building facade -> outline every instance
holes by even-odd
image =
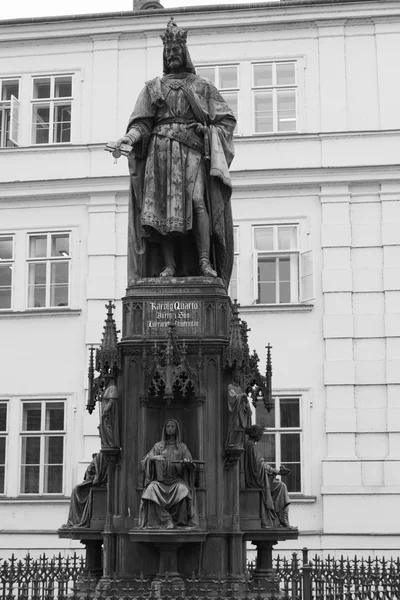
[[[258,405],[253,418],[268,428],[261,446],[271,463],[290,467],[291,520],[302,531],[296,546],[282,544],[280,551],[308,547],[313,551],[393,555],[398,554],[400,473],[400,115],[400,76],[392,65],[400,44],[400,8],[396,1],[283,1],[279,3],[148,11],[0,22],[0,316],[2,373],[0,391],[0,523],[3,555],[73,550],[77,543],[58,539],[55,530],[67,520],[70,491],[81,480],[92,453],[99,451],[98,416],[86,413],[88,347],[100,342],[107,300],[115,298],[117,323],[121,323],[121,298],[125,292],[128,195],[127,163],[123,157],[115,164],[103,145],[122,136],[143,82],[162,73],[162,44],[159,36],[171,14],[189,33],[189,49],[199,75],[212,79],[238,116],[235,140],[236,155],[232,167],[235,238],[235,268],[229,293],[241,303],[240,315],[250,326],[249,340],[264,362],[266,344],[273,345],[274,409],[268,413]]]

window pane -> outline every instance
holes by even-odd
[[[12,265],[0,265],[0,309],[4,309],[11,308],[12,277]]]
[[[62,492],[62,482],[63,460],[63,437],[45,437],[45,454],[44,477],[44,493],[58,493]]]
[[[3,494],[4,494],[5,490],[5,468],[4,466],[0,466],[0,493]]]
[[[34,100],[35,99],[50,98],[51,82],[50,78],[42,78],[40,79],[34,79],[33,95]]]
[[[39,465],[35,466],[26,466],[24,464],[21,468],[21,493],[39,493],[39,475],[40,469]]]
[[[285,85],[295,85],[295,63],[276,63],[276,70],[277,84],[278,86]]]
[[[23,431],[41,431],[41,403],[37,402],[35,403],[23,403],[23,407],[22,428]],[[35,437],[31,439],[36,439]]]
[[[255,132],[273,132],[273,105],[272,92],[255,92],[254,97],[255,125]]]
[[[64,76],[62,77],[55,77],[55,92],[54,94],[56,98],[63,97],[72,97],[72,76]]]
[[[11,308],[11,289],[4,288],[6,289],[0,289],[0,309],[7,309]]]
[[[278,250],[293,250],[297,249],[297,226],[286,226],[284,227],[278,227]]]
[[[274,304],[277,302],[276,297],[276,283],[259,283],[258,294],[258,303],[265,304]]]
[[[2,432],[7,431],[7,404],[1,404],[0,407],[0,431]]]
[[[293,464],[284,465],[290,469],[291,473],[287,475],[281,477],[282,481],[286,484],[289,492],[301,492],[301,463]]]
[[[68,285],[69,267],[69,263],[55,262],[51,264],[51,274],[50,297],[50,306],[68,306]]]
[[[272,64],[265,64],[261,65],[253,65],[254,79],[254,86],[259,87],[264,87],[272,85]]]
[[[4,101],[10,101],[12,95],[18,99],[19,95],[19,84],[18,80],[12,80],[8,81],[3,81],[2,84],[2,92],[1,99]]]
[[[12,278],[12,266],[10,265],[1,265],[0,263],[0,288],[5,287],[9,287],[11,286]]]
[[[47,235],[40,235],[38,236],[30,236],[29,247],[29,256],[32,258],[45,257],[47,254]]]
[[[279,292],[279,303],[290,303],[291,299],[290,288],[290,258],[279,258],[278,261]]]
[[[29,264],[29,273],[28,296],[28,306],[38,308],[45,307],[46,303],[46,263]]]
[[[276,453],[275,434],[271,434],[265,433],[262,438],[258,444],[258,449],[270,466],[275,467],[276,461]]]
[[[228,92],[222,91],[222,95],[225,101],[231,109],[236,119],[238,119],[238,96],[237,92]]]
[[[209,80],[215,85],[215,67],[199,67],[195,69],[197,73],[200,77],[203,77]]]
[[[296,131],[296,94],[295,90],[278,90],[277,94],[278,114],[278,131]]]
[[[61,143],[70,142],[71,136],[71,104],[65,105],[56,105],[54,108],[54,124],[53,141],[56,143]]]
[[[300,427],[300,421],[299,398],[280,398],[280,427],[284,428],[291,427]]]
[[[45,465],[61,464],[62,466],[63,460],[63,436],[51,437],[50,436],[45,438]]]
[[[51,236],[51,256],[56,257],[65,256],[69,256],[69,234],[55,234]]]
[[[283,464],[296,462],[300,462],[300,433],[281,433],[281,460]]]
[[[0,465],[5,465],[5,456],[6,442],[6,438],[4,437],[0,437]]]
[[[22,437],[22,465],[40,465],[40,449],[41,437]]]
[[[226,66],[219,68],[219,85],[220,89],[233,88],[238,87],[237,66]]]
[[[274,249],[273,232],[273,227],[266,227],[264,228],[255,228],[254,230],[255,248],[258,250],[270,251]]]
[[[0,260],[7,260],[12,259],[13,255],[13,238],[11,237],[4,237],[0,238]]]
[[[62,485],[63,465],[45,465],[44,472],[44,493],[62,493]]]
[[[275,407],[274,405],[270,412],[268,412],[265,407],[262,403],[258,403],[256,409],[256,421],[257,425],[264,427],[271,428],[275,428]]]
[[[32,135],[33,139],[33,143],[38,144],[49,143],[49,129],[50,110],[49,106],[37,106],[37,105],[33,107],[33,115],[32,124],[33,130]]]
[[[46,403],[46,414],[45,429],[48,431],[59,431],[64,429],[64,404],[61,402],[53,402],[51,403]],[[56,439],[55,437],[51,439]]]

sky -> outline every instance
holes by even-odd
[[[79,14],[126,11],[132,10],[133,0],[0,0],[0,19],[7,19]],[[206,5],[239,4],[246,4],[246,1],[241,0],[159,0],[166,9],[174,7]],[[252,0],[252,3],[259,3],[266,0]]]

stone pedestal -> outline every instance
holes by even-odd
[[[138,280],[123,300],[123,327],[122,338],[118,345],[121,373],[118,379],[121,452],[113,449],[105,453],[109,464],[107,504],[102,535],[104,542],[104,568],[99,587],[114,597],[153,595],[188,595],[230,597],[240,597],[246,594],[246,542],[251,541],[257,545],[258,553],[255,579],[262,587],[272,576],[272,547],[281,540],[295,538],[299,533],[294,529],[262,530],[260,518],[260,491],[243,489],[242,448],[224,448],[229,420],[227,389],[232,377],[226,369],[232,310],[231,302],[220,279],[197,277],[167,279],[159,278]],[[160,438],[163,425],[167,419],[175,419],[179,425],[181,436],[197,465],[195,487],[200,525],[196,529],[176,528],[169,530],[139,528],[140,505],[145,483],[140,466],[142,459]],[[79,532],[81,541],[99,540],[101,533],[90,528]],[[96,513],[97,525],[101,516]]]

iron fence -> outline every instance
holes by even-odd
[[[289,558],[277,556],[274,563],[275,573],[269,579],[259,578],[254,564],[249,563],[245,578],[237,583],[221,576],[206,581],[195,574],[185,581],[170,577],[153,581],[142,576],[129,581],[113,579],[98,585],[97,579],[85,570],[84,558],[75,555],[68,557],[59,556],[50,558],[45,555],[35,558],[28,556],[21,561],[14,557],[0,562],[0,600],[91,600],[95,597],[101,600],[185,600],[240,598],[244,600],[271,600],[278,597],[275,591],[279,588],[279,600],[400,600],[400,558],[341,558],[314,556],[311,560],[305,548],[300,556],[296,552]]]

